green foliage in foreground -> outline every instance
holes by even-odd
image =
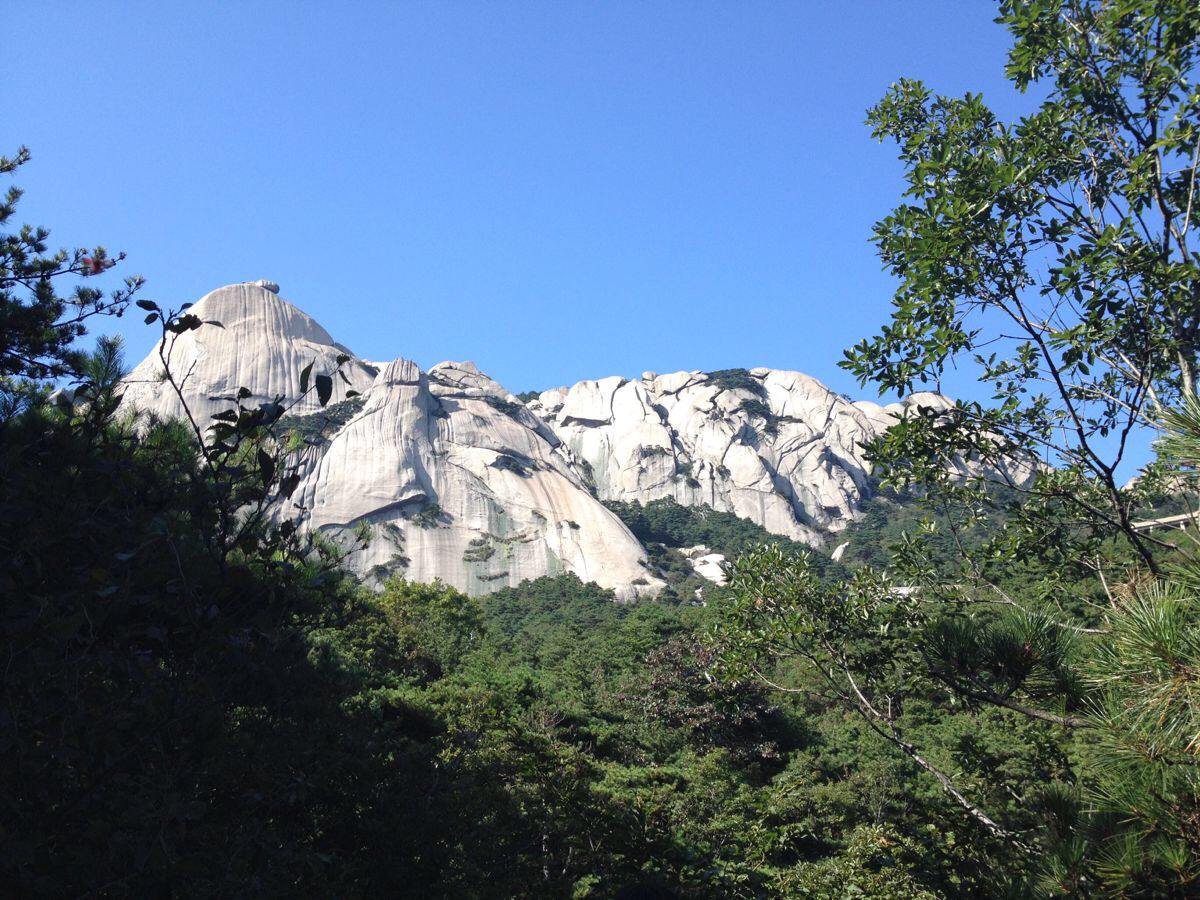
[[[191,439],[182,428],[167,425],[140,436],[121,426],[65,421],[46,411],[6,425],[0,439],[0,463],[7,475],[0,486],[0,592],[5,598],[0,643],[6,662],[0,777],[6,834],[0,845],[0,872],[14,896],[147,896],[171,889],[183,896],[217,896],[256,882],[281,895],[288,884],[336,885],[342,876],[319,860],[363,839],[353,820],[335,823],[329,814],[339,804],[364,802],[357,786],[374,763],[358,754],[334,687],[309,660],[304,636],[321,623],[337,619],[356,588],[312,565],[279,562],[265,532],[252,549],[223,558],[212,549],[216,514],[209,486],[197,471]]]
[[[843,366],[884,393],[937,385],[950,368],[976,372],[982,396],[944,408],[918,405],[866,449],[885,487],[918,492],[933,512],[930,522],[889,536],[888,510],[878,505],[850,532],[853,578],[834,585],[820,580],[805,559],[768,547],[739,560],[719,636],[725,677],[805,691],[813,684],[923,773],[1008,865],[986,880],[986,892],[1049,896],[1190,897],[1200,892],[1200,705],[1200,555],[1133,523],[1165,494],[1195,492],[1200,447],[1200,406],[1196,399],[1200,280],[1193,241],[1200,232],[1197,155],[1200,144],[1200,5],[1194,0],[1001,0],[1000,19],[1014,35],[1006,72],[1019,89],[1043,82],[1041,105],[1016,122],[1002,122],[977,94],[940,96],[918,81],[901,79],[867,115],[877,137],[894,141],[905,170],[905,198],[874,230],[881,261],[899,279],[889,323],[846,353]],[[1052,749],[1038,777],[1022,777],[998,794],[949,754],[945,733],[960,710],[999,716]],[[1168,432],[1164,453],[1137,484],[1127,488],[1116,475],[1132,447],[1150,428]],[[886,552],[855,539],[865,533],[898,538]]]
[[[291,556],[263,525],[226,556],[212,539],[220,511],[185,427],[164,424],[136,434],[121,422],[38,409],[0,429],[5,472],[0,503],[5,610],[0,645],[8,662],[0,780],[7,830],[0,851],[0,876],[21,896],[219,896],[605,897],[633,884],[658,885],[682,897],[832,896],[848,883],[900,897],[972,882],[976,865],[964,858],[961,873],[926,847],[955,845],[936,795],[915,815],[907,772],[842,715],[789,699],[777,704],[759,687],[713,681],[714,652],[702,641],[709,614],[705,609],[617,605],[611,593],[568,577],[544,579],[476,601],[445,587],[389,581],[380,595],[365,592],[320,561]]]
[[[378,598],[364,595],[355,621],[316,637],[322,656],[362,679],[353,705],[376,710],[376,741],[410,745],[412,722],[390,710],[421,708],[440,724],[426,739],[437,768],[424,799],[442,816],[454,815],[452,829],[426,829],[425,840],[449,843],[436,857],[451,860],[423,889],[428,896],[612,896],[622,885],[656,884],[681,897],[833,897],[855,884],[870,896],[914,897],[969,891],[981,883],[981,861],[954,848],[970,841],[933,791],[912,792],[912,770],[891,760],[884,746],[843,714],[801,698],[772,698],[761,685],[715,681],[716,652],[702,640],[712,615],[701,608],[618,605],[609,591],[562,576],[545,578],[474,601],[444,587],[390,581]],[[994,728],[965,722],[947,737],[991,748],[987,763],[1004,771],[1004,778],[1041,776],[1043,749]]]
[[[48,230],[27,225],[9,232],[9,224],[22,193],[18,187],[9,187],[0,201],[0,263],[0,380],[0,398],[14,386],[8,378],[50,379],[80,375],[87,355],[74,344],[86,331],[86,321],[96,315],[121,314],[143,283],[140,277],[127,278],[124,286],[105,295],[103,291],[80,284],[68,295],[60,294],[57,287],[63,275],[85,277],[101,274],[125,257],[110,258],[103,247],[47,253]],[[0,156],[0,174],[9,174],[30,160],[28,149],[22,146],[13,158]]]

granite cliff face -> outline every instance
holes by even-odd
[[[850,402],[807,374],[760,368],[709,373],[695,371],[658,375],[648,371],[635,381],[613,376],[544,392],[529,402],[528,407],[547,422],[575,457],[585,478],[601,500],[647,501],[668,497],[683,505],[706,506],[751,520],[770,531],[816,547],[824,547],[829,533],[840,531],[855,519],[869,490],[870,467],[861,446],[884,432],[910,409],[948,410],[953,403],[937,393],[921,392],[885,407],[870,401]],[[1011,466],[1008,477],[1020,484],[1032,476],[1032,467]],[[958,466],[961,474],[974,473],[975,467],[964,462]]]
[[[368,581],[399,572],[415,580],[440,580],[477,595],[546,574],[571,573],[631,597],[663,585],[647,567],[645,549],[601,501],[673,498],[681,504],[707,506],[752,520],[769,530],[818,547],[854,519],[870,484],[860,444],[883,432],[909,404],[940,407],[948,402],[935,394],[915,395],[903,404],[852,403],[802,373],[765,369],[647,374],[636,380],[612,377],[543,392],[524,404],[469,362],[443,362],[424,372],[404,358],[383,365],[357,359],[316,322],[281,298],[277,284],[261,281],[224,287],[205,296],[190,311],[211,323],[168,340],[166,350],[193,414],[201,424],[229,404],[223,399],[245,386],[259,402],[296,395],[299,371],[315,361],[314,372],[331,371],[344,353],[346,381],[334,379],[334,406],[352,389],[362,398],[343,404],[333,432],[301,451],[302,480],[294,498],[309,511],[307,525],[339,541],[367,522],[375,538],[348,561]],[[156,349],[127,378],[125,403],[164,418],[183,414],[178,398],[161,377],[162,363]],[[295,406],[292,417],[320,410],[313,396]],[[719,576],[719,564],[705,558],[711,578]]]
[[[315,359],[314,372],[332,371],[340,354],[352,356],[342,367],[350,384],[335,378],[332,405],[344,400],[346,390],[359,391],[358,410],[327,439],[301,451],[303,479],[292,498],[309,510],[307,526],[340,540],[364,522],[373,526],[374,540],[347,560],[357,573],[375,582],[395,572],[423,582],[436,578],[476,595],[546,574],[569,572],[629,597],[659,589],[663,583],[644,568],[645,551],[624,525],[587,490],[550,429],[471,363],[443,363],[425,373],[403,358],[381,366],[358,360],[312,319],[282,299],[272,282],[226,286],[207,295],[189,310],[210,324],[167,340],[172,374],[181,382],[191,412],[203,426],[241,386],[253,392],[246,404],[296,396],[299,372]],[[156,349],[128,375],[124,403],[162,417],[182,416],[183,408],[173,390],[162,379],[162,362]],[[315,413],[321,408],[314,395],[294,406],[291,416]]]
[[[644,568],[644,550],[622,523],[589,493],[562,454],[558,439],[505,391],[470,363],[441,363],[426,373],[402,358],[386,365],[366,392],[364,406],[314,458],[297,492],[299,502],[311,510],[310,526],[336,537],[365,522],[375,526],[376,538],[350,561],[358,572],[376,577],[396,571],[421,582],[436,578],[477,595],[547,574],[568,572],[616,590],[621,597],[658,589],[663,584]]]
[[[206,321],[221,323],[167,338],[165,350],[173,375],[182,382],[191,411],[199,423],[209,423],[211,414],[227,407],[228,403],[219,399],[247,386],[254,394],[247,402],[252,404],[295,395],[299,371],[315,359],[314,371],[332,371],[340,353],[353,357],[343,368],[351,384],[335,380],[333,401],[343,400],[346,390],[364,391],[377,374],[376,368],[355,358],[310,317],[278,296],[279,286],[266,280],[223,287],[206,295],[188,311]],[[175,392],[162,381],[163,365],[156,348],[126,377],[125,402],[165,418],[180,417],[184,411]],[[320,408],[316,397],[311,395],[295,407],[294,414],[312,413]]]
[[[859,446],[887,427],[895,410],[863,409],[837,395],[815,379],[797,372],[756,369],[720,373],[682,372],[664,375],[649,373],[634,381],[613,377],[544,392],[528,405],[553,428],[574,455],[602,500],[646,501],[670,496],[683,505],[705,505],[752,520],[769,530],[818,547],[823,543],[822,531],[838,530],[850,522],[868,486],[869,467]]]

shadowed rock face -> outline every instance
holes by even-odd
[[[198,422],[204,425],[241,386],[251,390],[250,404],[296,396],[300,370],[313,362],[313,374],[332,372],[340,353],[352,357],[342,368],[349,383],[335,378],[333,404],[352,389],[362,394],[362,406],[327,439],[301,452],[303,478],[294,498],[310,511],[308,526],[340,540],[366,521],[376,534],[368,549],[352,554],[349,565],[369,582],[397,572],[417,580],[440,580],[477,595],[539,576],[569,572],[630,597],[662,586],[645,568],[645,549],[599,500],[646,501],[664,498],[735,513],[772,531],[817,546],[855,518],[870,483],[861,444],[880,434],[912,405],[945,409],[950,402],[937,394],[919,394],[885,408],[870,402],[851,403],[806,374],[766,369],[646,374],[634,381],[615,376],[543,392],[526,405],[468,362],[442,362],[425,373],[405,358],[384,364],[357,359],[314,320],[281,298],[276,283],[262,281],[221,287],[198,302],[191,311],[210,324],[167,340],[171,367]],[[125,403],[163,417],[180,416],[184,407],[161,377],[162,363],[155,350],[127,378]],[[318,412],[316,396],[308,396],[291,414]]]

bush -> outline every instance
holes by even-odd
[[[710,382],[722,390],[735,391],[739,390],[749,392],[765,399],[767,391],[765,386],[760,379],[755,378],[748,370],[741,368],[711,371],[707,375]]]
[[[522,411],[526,411],[523,403],[515,402],[499,397],[492,395],[487,395],[480,398],[486,403],[498,411],[519,422],[521,421],[520,414]]]

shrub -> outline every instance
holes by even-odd
[[[509,471],[521,477],[529,477],[534,466],[533,461],[519,459],[512,455],[508,454],[500,454],[490,465],[491,467],[502,471]]]
[[[495,549],[486,536],[481,536],[473,539],[469,542],[467,550],[464,553],[462,558],[464,562],[480,562],[485,561],[495,555]]]
[[[499,397],[492,395],[488,395],[480,398],[491,407],[515,420],[520,421],[520,413],[525,410],[523,403],[515,402]]]
[[[292,439],[293,443],[300,442],[305,444],[316,445],[325,443],[363,409],[364,399],[359,396],[334,403],[319,411],[308,415],[290,417],[286,420],[285,437]]]
[[[738,390],[746,391],[765,398],[766,394],[766,389],[763,383],[744,368],[736,368],[734,369],[725,369],[707,373],[708,381],[723,390],[733,391]]]

